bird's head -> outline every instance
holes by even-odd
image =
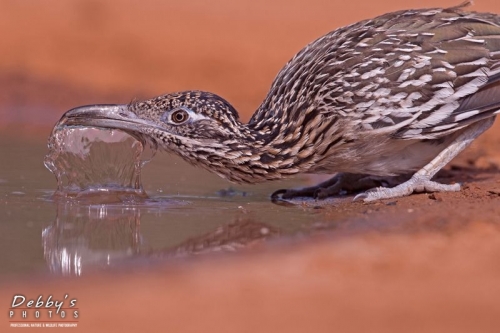
[[[237,111],[224,99],[212,93],[197,91],[188,91],[159,96],[148,100],[133,102],[127,105],[93,105],[78,107],[66,112],[58,124],[68,126],[88,126],[123,130],[144,142],[150,142],[168,151],[176,153],[190,163],[207,168],[223,177],[238,182],[245,181],[235,174],[230,172],[231,167],[254,155],[248,141],[252,136],[246,127],[239,122]]]
[[[178,141],[182,144],[199,144],[204,145],[232,139],[239,135],[240,125],[237,112],[226,100],[212,93],[197,91],[188,91],[160,96],[152,99],[129,104],[127,108],[132,115],[155,125],[159,132],[155,138],[169,145]]]
[[[224,99],[212,93],[197,91],[189,91],[163,95],[148,100],[133,102],[127,105],[93,105],[78,107],[67,112],[60,121],[67,125],[90,126],[124,130],[137,137],[146,137],[163,148],[185,155],[187,149],[210,146],[217,147],[223,144],[227,144],[235,140],[242,135],[237,111]]]

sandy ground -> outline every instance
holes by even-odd
[[[500,163],[500,126],[498,122],[439,177],[468,183],[464,191],[431,196],[424,194],[398,200],[371,204],[349,203],[323,209],[319,223],[350,215],[385,226],[395,223],[390,232],[370,231],[335,237],[327,230],[307,240],[259,247],[245,253],[229,257],[206,257],[202,260],[141,270],[137,273],[96,275],[80,279],[11,282],[0,289],[0,298],[6,312],[14,289],[29,295],[70,293],[77,296],[81,313],[79,331],[131,332],[135,331],[220,332],[332,331],[351,332],[497,332],[500,324],[500,177],[498,170]],[[306,1],[264,0],[168,1],[2,1],[0,7],[0,129],[44,141],[51,127],[64,111],[79,104],[122,102],[176,90],[201,89],[216,92],[233,103],[245,120],[263,99],[275,74],[292,55],[311,40],[334,28],[382,13],[403,8],[456,5],[459,1],[377,1],[355,2],[312,0]],[[472,9],[480,11],[500,12],[498,0],[480,0]]]

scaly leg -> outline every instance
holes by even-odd
[[[417,172],[407,181],[401,184],[391,188],[378,187],[356,196],[353,200],[363,200],[367,202],[381,199],[385,199],[406,196],[416,192],[459,191],[461,187],[460,184],[445,185],[430,180],[431,178],[457,155],[472,143],[472,141],[489,128],[493,123],[495,118],[494,117],[476,122],[467,128],[447,147],[430,162]]]

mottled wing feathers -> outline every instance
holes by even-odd
[[[492,116],[500,106],[500,97],[498,81],[500,76],[500,17],[496,14],[463,12],[459,6],[446,9],[409,10],[386,14],[371,20],[367,20],[333,31],[308,45],[286,64],[277,76],[268,95],[249,123],[256,129],[269,133],[279,133],[280,129],[293,128],[297,131],[307,132],[307,126],[318,122],[300,123],[309,115],[308,119],[313,119],[312,114],[326,121],[333,119],[361,131],[385,133],[395,138],[408,139],[422,139],[437,138],[459,129],[477,120]]]
[[[425,88],[430,88],[432,92],[428,100],[437,102],[435,107],[422,113],[413,123],[400,129],[395,133],[393,137],[408,138],[433,138],[442,136],[482,119],[493,116],[500,108],[500,27],[497,23],[499,19],[489,14],[484,17],[479,14],[471,14],[467,16],[459,16],[447,26],[431,30],[436,33],[429,43],[443,52],[433,58],[432,65],[433,79],[427,83]],[[455,77],[451,80],[447,77],[441,73],[447,73]],[[496,18],[488,22],[485,17]]]

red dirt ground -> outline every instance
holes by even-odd
[[[440,176],[467,182],[468,186],[462,192],[440,194],[432,198],[423,194],[397,200],[397,206],[383,202],[371,204],[349,203],[325,209],[321,216],[324,221],[350,216],[385,225],[398,221],[391,232],[372,231],[336,238],[326,231],[304,242],[257,247],[243,254],[220,258],[206,257],[199,261],[146,270],[131,274],[103,274],[78,279],[11,282],[0,289],[0,295],[5,311],[12,291],[21,288],[27,295],[71,293],[78,296],[82,315],[78,330],[117,332],[158,331],[181,332],[332,332],[497,332],[500,325],[500,168],[500,126],[499,122],[453,163],[454,167]],[[0,127],[4,132],[14,127],[35,140],[45,140],[51,127],[64,111],[79,104],[122,102],[176,90],[199,89],[216,92],[232,102],[246,121],[264,97],[275,74],[290,57],[307,43],[334,28],[390,11],[408,8],[457,5],[459,1],[394,0],[355,2],[328,0],[291,1],[240,0],[190,1],[151,0],[141,1],[4,1],[0,2]],[[472,10],[500,13],[500,3],[496,0],[478,0]]]

